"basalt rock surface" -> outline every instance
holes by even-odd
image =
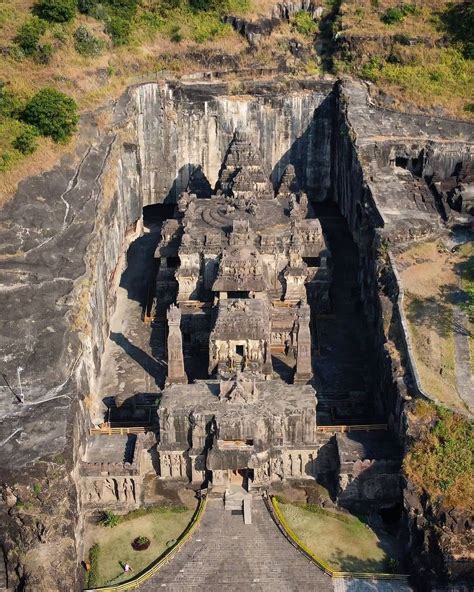
[[[10,586],[32,591],[70,591],[79,588],[77,565],[84,555],[81,546],[81,509],[76,494],[77,468],[90,422],[88,406],[97,395],[97,382],[116,289],[128,245],[139,233],[143,205],[174,202],[198,169],[213,186],[235,129],[246,128],[261,154],[275,188],[288,164],[292,164],[299,182],[312,201],[335,200],[346,219],[359,252],[360,291],[378,351],[379,380],[385,396],[378,402],[399,437],[404,438],[404,398],[407,392],[404,369],[389,356],[382,312],[392,315],[392,323],[400,324],[396,314],[396,288],[381,296],[381,241],[387,239],[391,244],[442,231],[441,200],[419,183],[418,168],[445,178],[472,162],[472,125],[425,117],[409,117],[371,106],[364,85],[350,82],[335,85],[320,81],[299,83],[289,89],[270,83],[247,83],[236,97],[226,84],[182,83],[146,84],[130,88],[123,97],[103,110],[110,123],[99,128],[94,113],[83,118],[77,150],[48,173],[23,180],[14,198],[0,211],[0,289],[2,374],[7,378],[0,387],[0,477],[3,501],[0,507],[1,544],[7,558]],[[61,557],[56,566],[50,557]],[[409,168],[393,167],[403,162]]]

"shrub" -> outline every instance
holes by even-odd
[[[38,0],[33,7],[34,14],[48,22],[57,23],[70,22],[74,18],[76,10],[76,4],[75,0]]]
[[[317,23],[313,19],[311,15],[307,12],[302,10],[302,11],[297,12],[293,18],[293,27],[301,34],[305,36],[311,36],[315,34],[318,28]]]
[[[120,46],[125,45],[129,42],[131,29],[131,23],[129,19],[124,18],[120,16],[112,16],[109,20],[106,27],[107,32],[112,39],[114,46]]]
[[[383,65],[381,61],[378,57],[372,57],[363,66],[360,73],[362,78],[370,81],[375,82],[380,74]]]
[[[39,483],[35,483],[33,486],[33,491],[36,496],[38,496],[41,492],[41,484]],[[29,131],[36,134],[37,136],[37,131],[32,128],[28,129],[30,130],[25,130],[22,133]]]
[[[81,55],[89,57],[92,56],[98,56],[102,52],[104,45],[103,41],[94,36],[90,30],[81,24],[74,33],[74,46],[76,51]]]
[[[33,56],[34,61],[39,64],[48,64],[51,60],[52,55],[53,53],[53,49],[51,44],[46,44],[42,45],[38,45],[37,49]]]
[[[83,13],[84,14],[93,14],[94,11],[97,6],[98,2],[98,0],[78,0],[77,4],[79,12]]]
[[[414,411],[420,430],[420,435],[412,443],[403,463],[404,472],[419,492],[426,492],[433,501],[442,497],[447,505],[466,509],[470,511],[474,511],[474,489],[472,485],[472,476],[474,469],[474,424],[464,417],[442,408],[423,401],[418,401]],[[427,414],[431,414],[431,421],[426,421]]]
[[[170,36],[170,40],[175,43],[179,43],[183,40],[183,36],[180,30],[180,26],[179,25],[175,25],[171,27]]]
[[[35,126],[42,135],[51,137],[56,142],[67,142],[76,128],[79,118],[77,111],[77,105],[74,100],[61,92],[51,88],[43,88],[31,98],[25,107],[21,116],[23,121]]]
[[[228,25],[223,24],[216,14],[209,13],[207,14],[198,12],[192,20],[193,27],[192,38],[196,43],[203,43],[221,36],[225,33]],[[179,26],[176,32],[179,33]]]
[[[20,132],[13,142],[13,148],[14,148],[23,154],[31,154],[35,151],[38,146],[37,138],[38,136],[38,131],[35,127],[28,125],[30,126],[25,126],[24,130]],[[33,491],[36,496],[41,493],[41,486],[39,483],[35,483],[33,487]]]
[[[0,81],[0,117],[11,117],[16,118],[19,114],[21,110],[21,105],[19,100],[14,94],[11,90],[9,90],[4,82]]]
[[[16,44],[18,44],[27,56],[32,56],[37,50],[39,41],[46,29],[46,23],[35,15],[29,19],[20,27],[14,40]]]
[[[403,11],[400,7],[392,7],[387,9],[383,15],[382,15],[381,19],[384,23],[389,25],[394,24],[400,22],[404,19],[405,15]]]
[[[113,528],[119,524],[120,522],[120,517],[113,512],[108,510],[103,512],[103,514],[100,520],[100,524],[105,527]]]
[[[88,578],[88,588],[95,588],[98,584],[98,578],[99,570],[98,572],[99,563],[99,559],[100,549],[99,544],[96,543],[90,548],[89,553],[89,562],[90,566]]]
[[[4,171],[8,169],[11,159],[11,155],[8,151],[4,151],[0,156],[0,171]]]

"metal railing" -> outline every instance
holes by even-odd
[[[280,508],[278,500],[273,496],[270,501],[266,500],[266,505],[273,519],[280,530],[290,543],[325,573],[333,578],[352,578],[407,581],[408,574],[396,574],[380,572],[345,572],[334,570],[328,562],[319,557],[305,545],[291,528],[287,522]]]
[[[385,424],[370,424],[348,425],[318,425],[316,429],[320,432],[333,432],[342,433],[360,431],[384,431],[388,430],[388,424],[384,423]]]

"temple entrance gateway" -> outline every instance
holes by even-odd
[[[240,487],[249,492],[250,487],[250,483],[253,471],[250,469],[245,468],[243,469],[228,469],[228,482],[229,488],[236,487]]]

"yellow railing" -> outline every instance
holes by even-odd
[[[103,424],[96,428],[90,428],[90,435],[97,434],[104,435],[121,434],[119,435],[134,434],[145,433],[147,428],[141,426],[119,427],[111,427],[107,424]]]
[[[117,592],[131,590],[135,589],[154,575],[178,553],[184,544],[188,541],[199,524],[206,507],[207,501],[207,497],[202,497],[199,501],[198,507],[190,522],[185,530],[174,545],[167,550],[164,555],[151,564],[147,569],[131,580],[121,584],[89,589],[86,589],[82,592],[93,592],[97,591],[104,592]]]
[[[276,497],[271,497],[271,504],[275,515],[281,527],[291,541],[304,552],[305,555],[310,559],[324,572],[328,575],[334,578],[347,578],[349,577],[367,579],[379,579],[386,580],[390,579],[399,580],[406,580],[408,576],[404,574],[378,573],[352,572],[335,571],[328,562],[319,557],[303,543],[289,525],[280,508],[279,503]]]
[[[384,431],[388,430],[388,424],[361,424],[357,425],[318,425],[316,429],[321,432],[339,432],[341,433],[359,431]]]

